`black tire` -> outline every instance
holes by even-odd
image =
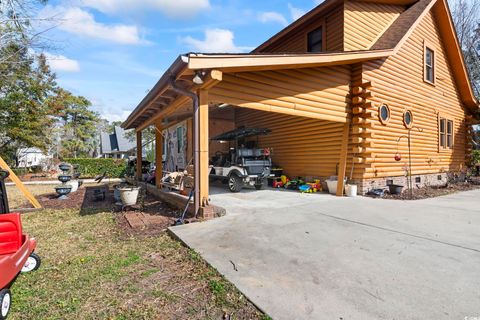
[[[12,301],[12,297],[11,293],[9,289],[2,289],[0,292],[0,320],[2,320],[6,319],[9,313],[11,306]]]
[[[240,192],[243,186],[243,179],[239,176],[236,174],[232,174],[229,176],[228,183],[228,187],[231,192],[235,193]]]
[[[21,272],[24,273],[26,273],[38,270],[41,264],[41,258],[37,254],[32,252],[29,257],[28,261],[32,264],[33,264],[33,267],[30,266],[30,268],[24,269],[27,267],[22,268]]]
[[[255,189],[257,190],[261,190],[263,187],[263,183],[259,184],[255,184]]]

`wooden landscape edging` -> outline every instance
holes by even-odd
[[[30,192],[21,181],[18,177],[11,169],[5,161],[0,157],[0,168],[9,172],[10,173],[9,178],[14,182],[17,187],[29,201],[36,209],[41,209],[42,207],[35,197]]]

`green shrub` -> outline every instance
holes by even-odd
[[[480,164],[480,150],[473,150],[472,155],[472,164]]]
[[[27,168],[12,168],[12,170],[17,176],[21,176],[27,174],[29,172]]]
[[[119,178],[124,176],[126,169],[126,160],[105,158],[64,158],[63,161],[72,165],[78,165],[77,171],[81,173],[81,178],[92,178],[96,176],[101,175],[106,172],[106,176],[112,178]]]

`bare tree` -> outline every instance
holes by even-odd
[[[39,20],[54,20],[54,17],[50,18],[44,18],[40,19],[35,16],[41,7],[46,4],[48,0],[0,0],[0,51],[2,54],[0,57],[0,63],[18,63],[15,56],[17,51],[10,51],[6,55],[4,50],[13,44],[18,48],[18,51],[32,49],[46,49],[48,45],[43,36],[51,27],[41,30],[34,27],[35,23]]]
[[[452,10],[452,14],[459,41],[464,54],[465,60],[471,81],[473,85],[476,96],[480,98],[480,0],[451,0]]]

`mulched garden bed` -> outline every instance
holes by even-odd
[[[104,188],[102,185],[97,186],[81,186],[78,191],[68,195],[68,199],[64,200],[58,199],[58,195],[54,192],[38,196],[37,198],[43,208],[60,210],[69,209],[76,209],[80,210],[80,214],[89,214],[97,212],[101,210],[118,212],[115,216],[120,228],[125,234],[129,235],[152,236],[164,231],[169,227],[181,216],[182,210],[173,207],[161,201],[149,194],[140,197],[137,205],[124,208],[115,204],[115,200],[113,194],[113,189],[111,186],[106,192],[106,196],[104,200],[99,201],[95,199],[94,190]],[[137,221],[136,215],[141,218],[138,224],[131,223]],[[187,223],[194,222],[196,219],[187,219]],[[126,216],[131,216],[130,223],[126,218]]]
[[[413,191],[413,198],[410,198],[410,194],[408,189],[404,189],[403,194],[393,195],[386,193],[383,199],[406,200],[417,200],[431,198],[455,193],[463,191],[467,191],[471,190],[480,189],[480,185],[471,183],[449,183],[448,185],[442,186],[434,186],[419,188],[415,188]]]

